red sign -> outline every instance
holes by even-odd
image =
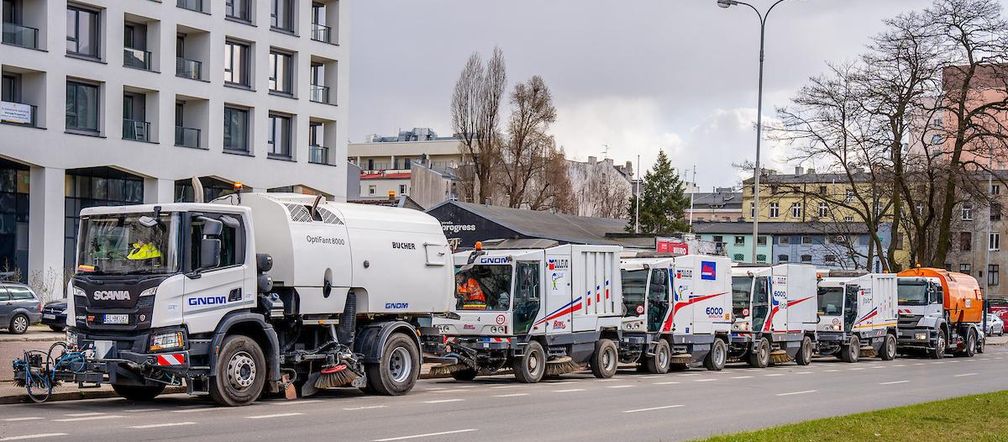
[[[659,253],[666,253],[678,255],[685,255],[689,254],[689,247],[686,242],[667,238],[656,238],[656,251]]]

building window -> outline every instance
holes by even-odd
[[[782,254],[778,256],[778,262],[785,263],[789,261],[789,256],[785,254]]]
[[[767,244],[767,236],[758,236],[757,239],[757,244],[760,246],[766,246]]]
[[[989,251],[996,251],[1000,250],[1000,233],[991,233],[989,237]]]
[[[769,205],[769,218],[778,218],[779,216],[779,203],[775,202],[771,202]]]
[[[407,185],[403,184],[400,184],[399,187],[399,194],[401,195],[405,195],[407,192]]]
[[[1000,184],[992,184],[990,190],[990,194],[993,195],[1000,195]]]
[[[961,219],[964,221],[969,221],[973,220],[973,216],[972,212],[973,208],[972,204],[967,202],[962,204],[961,209]]]
[[[132,93],[123,93],[123,139],[138,141],[150,141],[150,123],[146,121],[146,97],[144,94]]]
[[[991,203],[990,210],[990,221],[1000,221],[1001,219],[1002,207],[1000,203]]]
[[[733,260],[737,262],[742,262],[744,259],[744,255],[742,254],[734,254],[733,256]]]
[[[66,88],[66,130],[81,131],[99,133],[99,87],[95,85],[71,81],[68,80]]]
[[[798,202],[796,202],[792,204],[791,209],[791,214],[793,218],[801,218],[802,216],[802,203]]]
[[[371,196],[375,195],[376,191],[376,186],[374,185],[369,185],[368,190],[368,194]]]
[[[324,42],[328,43],[332,42],[332,31],[330,27],[326,25],[326,21],[327,9],[326,5],[319,3],[312,3],[312,39],[316,41]]]
[[[836,255],[829,254],[824,256],[824,262],[828,264],[834,264],[836,261]]]
[[[225,0],[226,13],[227,17],[236,19],[248,22],[251,21],[251,4],[252,0]]]
[[[988,286],[999,286],[999,265],[995,264],[989,264],[988,267]]]
[[[100,32],[100,26],[99,12],[74,6],[68,6],[66,15],[67,37],[66,35],[67,47],[66,45],[67,53],[82,56],[93,58],[99,58]]]
[[[270,51],[270,66],[269,89],[274,92],[278,92],[289,95],[293,93],[292,81],[293,75],[293,70],[292,55],[282,52]]]
[[[757,262],[760,263],[766,263],[766,255],[764,254],[757,254],[756,259]]]
[[[741,246],[745,244],[745,237],[743,236],[735,236],[734,242],[736,246]]]
[[[712,237],[713,241],[713,242],[718,243],[718,244],[723,243],[723,236],[719,235],[716,235]]]
[[[853,216],[849,216],[849,215],[844,217],[844,222],[853,222],[854,220]]]
[[[124,26],[124,66],[138,69],[151,70],[152,54],[147,49],[147,26],[143,24],[133,23],[126,23]]]
[[[751,217],[754,218],[756,217],[755,204],[754,202],[750,202],[750,207]]]
[[[291,158],[291,126],[291,118],[288,116],[270,113],[269,118],[269,136],[268,140],[269,150],[269,156],[287,158]]]
[[[784,236],[780,236],[777,238],[778,242],[778,244],[782,245],[786,245],[790,243],[790,237],[785,235]]]
[[[960,264],[960,268],[959,271],[960,273],[969,274],[971,273],[971,265],[967,263],[962,263],[964,264]]]
[[[249,147],[249,110],[230,107],[224,107],[224,135],[223,146],[225,150],[247,152]]]
[[[271,0],[271,28],[292,32],[294,31],[294,1],[290,0]]]
[[[846,190],[845,202],[850,203],[854,201],[854,191],[850,189]]]
[[[249,77],[250,65],[249,53],[250,55],[250,49],[249,45],[228,40],[225,44],[225,53],[224,68],[225,72],[224,79],[226,83],[250,87]]]
[[[960,250],[964,252],[972,251],[972,232],[965,231],[967,232],[960,232]]]
[[[931,139],[931,144],[934,145],[938,145],[942,144],[943,140],[943,139],[942,135],[938,134],[934,134]]]
[[[808,263],[812,262],[812,256],[808,254],[805,254],[800,257],[802,263]]]
[[[829,215],[829,207],[827,203],[825,202],[820,202],[818,208],[818,213],[819,217],[828,217]]]

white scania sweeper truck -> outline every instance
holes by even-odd
[[[420,335],[436,332],[429,325],[431,314],[451,311],[452,272],[451,253],[439,222],[418,211],[327,202],[306,195],[246,193],[228,196],[211,203],[187,203],[93,208],[82,210],[76,273],[68,285],[68,344],[82,350],[88,364],[74,366],[66,380],[111,384],[117,393],[131,399],[152,399],[168,385],[185,385],[190,394],[209,394],[217,403],[232,406],[250,404],[264,391],[309,395],[321,388],[352,386],[388,396],[409,392],[420,373]]]
[[[884,360],[893,360],[897,354],[897,278],[896,274],[864,273],[856,274],[851,272],[831,271],[818,282],[818,314],[820,319],[817,329],[817,350],[820,355],[834,355],[846,362],[857,362],[860,357],[878,356]]]
[[[795,264],[780,264],[771,266],[736,266],[733,270],[733,315],[735,320],[731,337],[730,354],[732,358],[745,360],[753,367],[763,368],[772,363],[781,363],[793,359],[800,365],[809,365],[814,350],[815,334],[817,322],[817,275],[814,266]]]
[[[558,245],[517,248],[505,241],[496,249],[486,248],[454,255],[457,268],[455,313],[459,319],[435,317],[434,324],[445,338],[443,347],[433,352],[455,359],[455,363],[432,367],[431,374],[450,374],[458,380],[471,380],[478,375],[488,375],[511,368],[517,380],[526,383],[537,383],[545,374],[557,375],[575,371],[587,363],[596,377],[607,378],[615,374],[618,363],[619,328],[623,309],[621,291],[618,246]]]
[[[639,364],[652,373],[666,373],[671,368],[684,369],[691,363],[702,360],[707,370],[722,370],[728,357],[728,342],[732,321],[732,283],[731,262],[725,257],[693,255],[673,257],[639,257],[623,259],[621,264],[624,308],[620,354],[622,362]]]

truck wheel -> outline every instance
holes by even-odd
[[[812,359],[813,347],[811,337],[806,336],[802,339],[800,347],[795,357],[795,361],[797,365],[805,366],[810,364]]]
[[[14,316],[11,320],[8,329],[10,333],[15,334],[24,334],[28,330],[29,326],[29,320],[27,316],[23,314],[19,313]]]
[[[209,392],[212,399],[218,404],[228,406],[241,406],[248,405],[259,397],[264,387],[267,372],[265,358],[260,346],[252,338],[242,335],[232,335],[225,338],[222,344],[213,376],[210,380]]]
[[[476,370],[472,369],[465,369],[453,372],[451,375],[455,380],[462,381],[471,381],[475,379],[477,375]]]
[[[881,359],[887,361],[895,359],[896,355],[896,340],[895,336],[891,334],[887,334],[886,336],[879,355]]]
[[[656,374],[664,374],[669,371],[671,358],[671,351],[667,340],[661,339],[657,343],[654,352],[654,356],[647,358],[646,367],[647,365],[648,372]]]
[[[163,392],[166,386],[165,384],[158,384],[150,386],[138,386],[130,385],[112,384],[112,387],[116,394],[128,400],[142,402],[147,401],[151,401]]]
[[[849,342],[841,350],[841,360],[845,362],[852,363],[858,362],[860,355],[860,342],[857,336],[851,336]]]
[[[755,342],[750,350],[749,360],[748,361],[750,366],[756,368],[765,368],[769,366],[770,360],[770,344],[766,337],[759,339],[759,341]]]
[[[715,339],[711,346],[711,348],[704,360],[704,367],[710,371],[719,371],[723,369],[727,360],[727,346],[723,340],[719,339]]]
[[[965,348],[961,354],[962,356],[967,357],[971,357],[975,356],[976,352],[977,344],[977,336],[974,330],[969,330],[967,336]]]
[[[615,375],[618,364],[618,351],[614,341],[603,338],[596,342],[595,349],[590,362],[591,370],[593,374],[596,378],[610,378]]]
[[[930,356],[934,359],[940,359],[944,357],[947,347],[947,338],[944,330],[940,329],[938,335],[936,345],[934,350],[932,350]]]
[[[377,394],[388,396],[397,396],[409,392],[414,386],[419,375],[420,367],[419,351],[413,339],[402,333],[394,333],[388,339],[383,349],[380,362],[376,364],[368,364],[366,367],[368,383]]]
[[[546,363],[544,350],[539,342],[535,341],[530,341],[526,346],[524,354],[520,357],[512,359],[512,367],[516,380],[523,383],[536,383],[541,380],[545,372],[545,367]]]

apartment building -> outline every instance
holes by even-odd
[[[3,0],[3,28],[0,61],[2,96],[0,102],[0,268],[17,269],[24,280],[73,268],[79,211],[84,207],[193,200],[191,177],[201,177],[208,199],[232,191],[236,182],[248,189],[318,193],[342,200],[346,194],[347,91],[348,87],[349,0],[129,0]]]

